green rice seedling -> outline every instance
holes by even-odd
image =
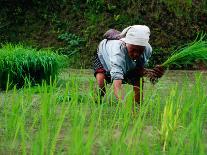
[[[42,82],[42,80],[49,82],[50,78],[54,78],[57,74],[60,69],[64,66],[65,62],[65,58],[62,56],[58,55],[50,50],[37,50],[32,48],[26,47],[20,44],[16,45],[8,44],[4,44],[0,50],[0,88],[5,89],[6,89],[6,85],[9,78],[9,86],[12,87],[12,86],[17,85],[17,87],[21,87],[25,84],[25,79],[28,79],[33,84]]]
[[[170,154],[205,154],[206,149],[204,141],[204,123],[206,119],[205,115],[206,115],[206,101],[206,87],[202,83],[201,73],[195,76],[195,81],[193,85],[189,85],[189,81],[186,81],[184,85],[178,89],[181,91],[174,91],[174,99],[169,102],[165,105],[164,112],[165,112],[166,106],[169,108],[168,113],[164,113],[167,117],[169,119],[164,122],[162,118],[162,127],[164,127],[164,124],[168,124],[165,127],[167,135],[166,138],[166,145],[165,150]],[[164,142],[162,147],[164,150]],[[171,103],[169,107],[169,103]],[[163,119],[163,114],[162,117]]]
[[[180,110],[179,103],[173,101],[176,101],[176,98],[173,98],[178,95],[174,94],[177,92],[176,88],[174,89],[172,89],[171,92],[169,99],[167,101],[166,105],[165,105],[162,117],[161,124],[161,129],[160,133],[161,137],[161,141],[163,142],[163,151],[166,151],[167,146],[171,140],[174,133],[177,129],[179,126],[179,120]]]
[[[205,154],[206,148],[204,141],[203,135],[205,131],[206,114],[207,104],[207,97],[201,94],[205,94],[206,92],[206,91],[205,87],[203,87],[201,82],[200,82],[202,78],[201,74],[196,74],[195,80],[195,84],[193,89],[194,95],[195,93],[194,97],[197,98],[192,101],[195,101],[191,104],[193,105],[192,110],[192,114],[191,121],[189,126],[190,132],[191,133],[189,137],[190,137],[191,141],[190,143],[195,147],[191,148],[190,149],[193,154],[199,153],[200,154]]]
[[[193,42],[187,45],[180,49],[173,52],[172,56],[165,61],[162,65],[162,66],[166,68],[173,64],[176,65],[185,65],[192,64],[196,62],[196,60],[198,60],[202,61],[207,62],[207,46],[206,35],[202,35],[202,33],[200,39],[197,39]]]
[[[185,76],[177,74],[178,81],[170,82],[167,78],[163,78],[158,85],[152,87],[146,80],[143,91],[145,95],[140,108],[136,115],[132,113],[133,97],[133,91],[130,91],[132,86],[126,85],[124,87],[127,93],[125,103],[110,104],[110,97],[101,104],[96,104],[93,90],[95,82],[91,76],[82,77],[78,74],[74,74],[70,76],[65,75],[66,83],[61,83],[52,80],[48,86],[44,83],[35,87],[28,86],[27,88],[8,90],[0,93],[0,154],[103,154],[124,154],[128,155],[135,154],[167,154],[171,155],[178,154],[197,154],[199,155],[206,154],[207,149],[206,124],[207,119],[206,116],[207,100],[206,95],[207,89],[206,84],[206,73],[202,75],[198,74],[194,77],[190,77],[186,80],[181,79]],[[114,91],[107,87],[107,95]],[[62,98],[61,101],[58,99],[61,94]],[[70,100],[68,100],[68,94],[70,94]],[[177,83],[176,87],[173,83]],[[170,74],[170,79],[173,79]]]

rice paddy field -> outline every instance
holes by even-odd
[[[0,92],[0,154],[36,154],[40,155],[47,154],[96,154],[100,155],[113,154],[137,154],[185,154],[203,155],[207,153],[207,72],[195,71],[167,71],[157,84],[153,86],[146,78],[144,84],[144,99],[138,109],[132,110],[133,101],[132,103],[133,94],[131,86],[124,85],[126,97],[124,102],[117,103],[112,95],[113,93],[110,86],[107,87],[107,94],[101,105],[97,101],[98,97],[94,91],[95,85],[95,79],[91,70],[77,70],[67,69],[62,72],[55,82],[48,85],[44,84],[33,87],[26,86],[25,88],[8,90]]]

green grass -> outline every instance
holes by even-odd
[[[105,97],[103,104],[96,104],[95,101],[96,96],[94,92],[95,79],[90,72],[70,70],[70,73],[64,71],[60,76],[60,80],[49,85],[42,84],[36,87],[29,87],[19,90],[15,89],[4,92],[0,92],[0,154],[84,154],[166,154],[206,154],[207,150],[206,132],[207,132],[206,120],[207,99],[206,95],[207,89],[206,87],[207,83],[206,73],[201,74],[192,72],[183,73],[179,72],[168,72],[159,82],[156,86],[151,85],[149,81],[146,81],[144,87],[144,99],[138,113],[132,113],[132,95],[131,86],[126,85],[124,86],[126,94],[125,104],[115,102],[110,87],[107,87],[107,97]]]

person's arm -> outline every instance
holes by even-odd
[[[148,73],[150,73],[150,69],[144,68],[148,65],[148,61],[152,54],[152,49],[151,45],[147,46],[146,45],[144,52],[139,58],[136,62],[136,66],[138,73],[138,75],[139,77],[148,76]]]
[[[138,104],[140,104],[140,96],[142,101],[143,99],[143,90],[140,94],[140,80],[139,80],[137,81],[136,82],[133,86],[134,94],[134,101]],[[143,82],[144,82],[142,79],[142,90],[143,88]]]
[[[124,94],[122,86],[122,80],[115,80],[113,81],[114,85],[114,94],[118,101],[122,101],[124,98]]]
[[[143,75],[149,77],[151,82],[154,84],[159,79],[157,78],[161,78],[164,74],[165,70],[161,65],[157,65],[152,69],[148,69],[144,68],[143,73]],[[148,62],[148,61],[152,54],[152,49],[151,45],[150,45],[146,47],[145,50],[143,57],[144,58],[143,61],[145,66]]]
[[[111,69],[110,73],[112,82],[113,80],[114,88],[114,94],[117,100],[120,101],[123,99],[124,99],[124,93],[122,86],[122,81],[124,78],[124,73],[126,69],[125,62],[125,54],[121,47],[121,43],[122,42],[113,44],[112,49],[112,51],[110,53],[110,63]]]

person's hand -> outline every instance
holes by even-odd
[[[157,78],[161,78],[164,74],[165,70],[161,65],[156,65],[154,69],[153,67],[154,74]]]
[[[157,83],[159,78],[160,78],[164,75],[165,69],[160,65],[156,65],[158,66],[154,66],[156,67],[152,69],[145,69],[144,74],[145,76],[149,78],[151,83],[153,84]]]
[[[152,73],[153,71],[151,78],[150,76],[150,80],[152,84],[156,84],[157,83],[159,78],[161,78],[164,74],[165,70],[161,65],[157,65],[152,69]]]

